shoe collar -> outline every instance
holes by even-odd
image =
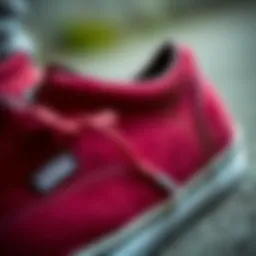
[[[189,80],[194,71],[193,57],[189,49],[183,46],[175,47],[175,60],[165,72],[159,76],[153,78],[143,79],[131,82],[113,82],[101,80],[90,77],[84,77],[59,66],[51,66],[46,73],[44,84],[39,89],[36,96],[37,101],[66,112],[76,112],[88,110],[96,110],[104,108],[109,109],[118,109],[118,111],[133,112],[152,110],[166,106],[174,102],[181,90],[185,81]],[[146,72],[154,66],[150,65],[151,66],[142,73]]]

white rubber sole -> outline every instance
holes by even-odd
[[[178,194],[176,200],[168,201],[158,207],[145,215],[139,218],[132,223],[99,242],[95,244],[80,250],[72,255],[81,256],[156,256],[160,254],[159,249],[163,246],[165,241],[171,242],[177,239],[178,235],[183,231],[187,229],[198,220],[200,216],[210,211],[212,207],[232,191],[236,186],[243,176],[244,172],[247,168],[247,160],[245,152],[240,142],[237,142],[219,156],[196,177],[185,189]]]

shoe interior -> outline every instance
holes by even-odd
[[[136,76],[136,80],[144,80],[151,79],[157,77],[161,75],[165,72],[170,69],[173,64],[175,60],[176,54],[175,48],[173,45],[167,44],[163,46],[162,46],[160,50],[154,55],[152,60],[148,63],[150,64]]]

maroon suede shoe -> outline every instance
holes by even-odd
[[[179,229],[201,210],[234,187],[240,179],[246,167],[246,161],[240,141],[240,134],[229,113],[211,84],[201,73],[190,50],[184,47],[168,45],[161,50],[155,59],[134,81],[123,84],[116,82],[102,81],[89,77],[83,77],[59,67],[49,68],[44,80],[34,96],[34,103],[27,103],[18,109],[16,105],[5,101],[1,113],[2,124],[0,138],[0,153],[2,170],[0,204],[1,209],[0,222],[0,255],[46,256],[79,255],[149,256],[158,254],[152,252],[163,239],[174,236]]]

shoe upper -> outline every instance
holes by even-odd
[[[67,255],[82,246],[87,245],[117,230],[168,198],[174,197],[177,189],[185,186],[205,166],[218,154],[232,143],[235,133],[231,117],[212,85],[201,72],[191,51],[185,47],[165,46],[154,61],[133,82],[120,84],[116,82],[101,81],[91,77],[84,77],[61,67],[50,67],[36,93],[33,104],[27,103],[17,109],[9,104],[3,106],[0,115],[2,122],[0,137],[0,150],[2,170],[0,205],[1,209],[0,224],[0,252],[4,255]]]

